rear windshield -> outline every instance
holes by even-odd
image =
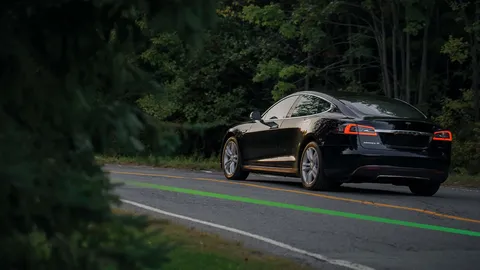
[[[379,116],[387,116],[403,118],[407,118],[426,119],[425,115],[410,105],[401,101],[384,97],[378,96],[369,96],[355,96],[339,97],[338,99],[351,108],[358,111],[362,114],[366,115]]]

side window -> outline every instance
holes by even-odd
[[[274,119],[279,119],[286,118],[286,117],[292,106],[298,97],[299,96],[292,96],[290,97],[285,99],[281,101],[272,107],[266,112],[262,118],[265,120]]]
[[[318,97],[310,95],[305,95],[300,98],[300,99],[293,111],[291,117],[297,117],[311,115],[321,113],[326,111],[331,107],[330,103]]]

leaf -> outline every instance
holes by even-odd
[[[461,63],[465,62],[468,58],[469,57],[468,46],[469,46],[468,42],[464,41],[463,42],[463,37],[458,38],[454,38],[454,37],[450,35],[448,40],[441,48],[441,53],[446,54],[449,56],[452,62],[457,62]]]
[[[306,74],[307,68],[304,66],[294,65],[290,65],[292,66],[287,66],[281,69],[278,74],[280,79],[287,79],[293,76],[298,75],[302,75]]]
[[[294,84],[282,81],[279,81],[275,86],[273,90],[272,91],[272,96],[274,100],[275,101],[276,101],[291,93],[292,91],[296,89],[296,87]]]
[[[292,39],[298,36],[297,31],[298,31],[294,25],[288,22],[282,23],[279,30],[282,35],[288,39]]]
[[[259,64],[257,70],[257,74],[254,76],[253,81],[255,82],[259,82],[264,81],[271,78],[278,78],[279,74],[279,73],[285,65],[282,61],[276,58],[271,58],[268,62],[264,62]]]

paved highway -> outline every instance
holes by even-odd
[[[480,190],[443,188],[433,197],[414,197],[407,188],[387,185],[372,185],[368,184],[348,185],[335,192],[314,192],[303,189],[298,179],[292,178],[252,175],[245,181],[227,181],[220,172],[197,172],[182,170],[113,165],[107,165],[105,170],[110,172],[112,180],[126,183],[117,190],[128,209],[171,219],[190,226],[217,233],[229,239],[242,241],[246,246],[278,255],[286,256],[319,269],[407,269],[457,270],[480,268]]]

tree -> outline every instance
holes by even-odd
[[[463,28],[464,32],[458,38],[451,35],[449,41],[442,47],[442,52],[447,54],[451,57],[452,61],[456,61],[460,63],[470,60],[470,72],[471,88],[474,93],[474,109],[475,121],[480,121],[480,78],[479,80],[480,67],[480,1],[476,0],[472,0],[470,1],[448,1],[451,8],[456,14],[456,20]],[[465,37],[467,41],[463,41]]]
[[[158,89],[148,76],[134,65],[134,57],[146,40],[143,36],[163,31],[173,31],[192,42],[197,41],[203,27],[211,25],[215,17],[214,1],[194,1],[187,4],[176,1],[142,1],[112,0],[84,1],[79,0],[61,1],[8,1],[3,3],[0,13],[2,36],[0,43],[0,80],[2,84],[0,104],[0,173],[2,180],[0,184],[0,217],[2,221],[0,233],[2,265],[5,269],[147,269],[158,267],[164,259],[165,248],[155,243],[149,243],[145,220],[119,217],[111,213],[111,204],[120,202],[113,192],[114,187],[101,169],[94,161],[94,153],[104,146],[112,135],[120,142],[137,149],[143,147],[138,138],[143,126],[141,112],[131,104],[132,97]]]
[[[141,97],[140,105],[153,116],[162,121],[197,123],[204,123],[208,126],[242,120],[247,116],[250,110],[266,106],[271,99],[270,93],[263,91],[263,85],[253,82],[251,77],[255,74],[258,63],[275,55],[275,52],[281,49],[282,44],[278,44],[272,36],[243,22],[239,15],[242,8],[237,1],[223,1],[217,11],[220,17],[216,28],[205,32],[203,50],[198,50],[187,45],[173,33],[164,33],[153,38],[150,46],[141,54],[140,61],[145,68],[154,72],[155,76],[165,87],[165,91],[162,95]]]

